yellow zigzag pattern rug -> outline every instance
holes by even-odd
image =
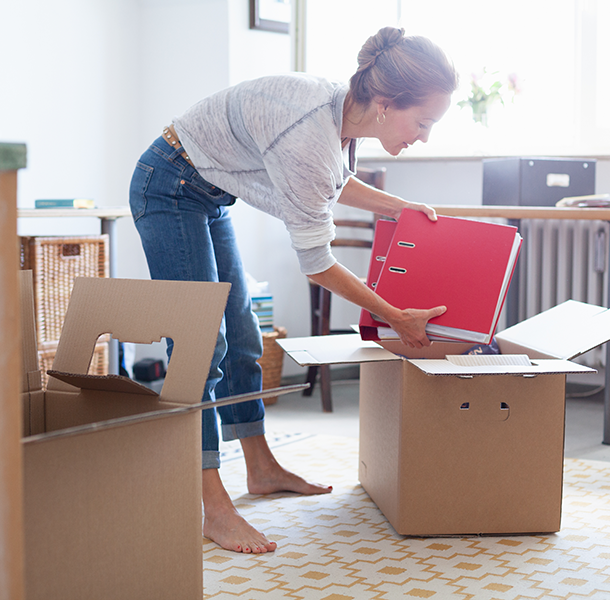
[[[277,552],[263,555],[241,555],[220,549],[216,544],[204,539],[204,599],[273,600],[277,599],[334,600],[452,599],[467,600],[610,599],[610,463],[567,459],[565,469],[562,529],[558,534],[529,536],[414,539],[397,535],[357,481],[358,441],[354,439],[318,435],[278,447],[273,451],[284,466],[312,480],[333,485],[333,494],[311,497],[283,494],[256,496],[246,494],[244,460],[229,461],[221,469],[222,478],[238,509],[250,522],[278,544]]]

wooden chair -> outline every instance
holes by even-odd
[[[372,245],[372,234],[376,221],[380,215],[373,214],[369,220],[336,219],[334,223],[339,233],[330,245],[334,247],[345,247],[370,249]],[[310,279],[311,336],[336,334],[341,333],[353,333],[353,330],[338,330],[330,328],[331,304],[332,295],[330,291],[318,285]],[[330,365],[308,367],[307,381],[311,386],[302,393],[306,396],[311,396],[319,373],[322,406],[323,412],[332,412],[331,376]],[[362,181],[376,188],[383,190],[385,186],[386,168],[371,169],[359,168],[355,176]],[[349,237],[341,232],[343,230],[366,229],[372,231],[369,239]]]

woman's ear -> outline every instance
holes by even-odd
[[[390,105],[390,101],[388,99],[384,98],[375,98],[374,101],[376,108],[376,113],[379,115],[383,113],[388,109]]]

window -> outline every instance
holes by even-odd
[[[545,154],[562,155],[610,154],[610,116],[608,100],[610,96],[610,0],[512,0],[508,2],[491,2],[487,0],[346,0],[307,0],[306,71],[327,77],[347,81],[357,66],[356,55],[367,37],[386,24],[404,27],[407,34],[424,35],[438,43],[453,60],[461,76],[460,90],[454,95],[456,101],[467,97],[472,73],[480,74],[485,70],[505,84],[509,75],[516,74],[519,93],[512,98],[506,93],[503,106],[499,101],[488,110],[488,127],[474,123],[470,107],[460,108],[455,103],[443,120],[435,127],[429,144],[416,146],[408,152],[426,155],[465,155]],[[370,144],[371,153],[378,146]]]

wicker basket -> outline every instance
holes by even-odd
[[[93,375],[108,375],[109,352],[108,335],[103,335],[96,344],[89,369],[88,374]],[[57,350],[58,342],[45,342],[39,346],[38,354],[39,358],[39,364],[42,374],[43,389],[46,389],[48,380],[47,370],[52,369],[53,363]]]
[[[72,237],[20,237],[21,268],[33,271],[37,337],[39,345],[46,342],[55,342],[59,340],[74,280],[77,276],[92,277],[109,277],[108,236],[104,234],[94,236]]]
[[[263,355],[259,361],[262,368],[263,382],[263,390],[278,387],[281,383],[282,370],[284,353],[282,349],[276,342],[277,339],[285,338],[287,334],[286,328],[282,327],[275,327],[273,332],[263,332]],[[277,396],[264,399],[264,405],[275,404],[277,401]]]

